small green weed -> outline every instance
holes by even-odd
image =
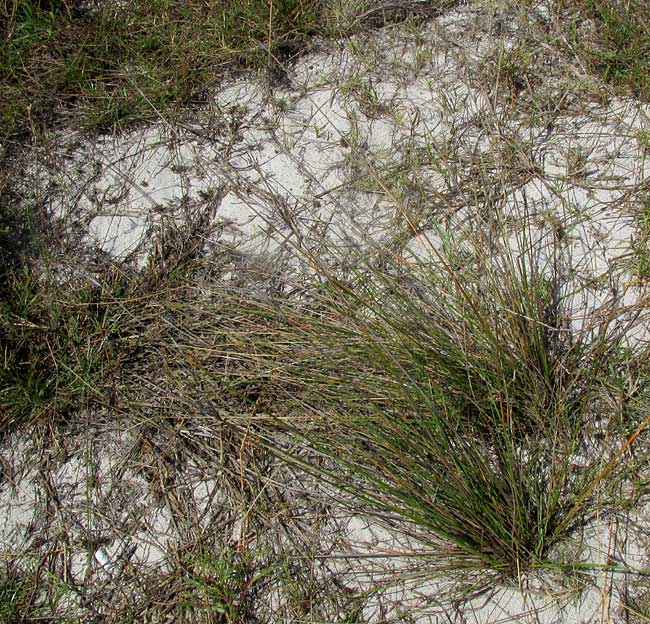
[[[343,84],[339,87],[342,92],[350,94],[356,102],[360,111],[368,118],[378,118],[388,113],[389,108],[388,104],[382,101],[380,95],[370,79],[365,80],[357,79],[355,81]]]
[[[188,562],[189,571],[185,583],[187,588],[184,592],[184,606],[195,613],[206,615],[210,614],[218,616],[214,621],[232,624],[249,621],[254,603],[254,597],[263,581],[271,575],[274,569],[272,566],[260,566],[256,553],[249,551],[243,553],[237,552],[225,546],[218,555],[205,554]]]
[[[650,131],[646,130],[640,131],[637,135],[637,141],[642,149],[644,157],[650,156]]]
[[[524,90],[531,88],[531,78],[533,73],[531,69],[535,62],[533,53],[522,44],[512,48],[506,49],[501,49],[496,60],[496,66],[494,70],[496,74],[498,88],[506,91],[510,97],[514,97]]]

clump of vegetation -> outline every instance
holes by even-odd
[[[575,322],[573,282],[562,255],[561,232],[549,261],[535,255],[525,233],[517,243],[522,253],[479,238],[460,249],[432,246],[429,260],[400,257],[396,235],[390,251],[372,245],[368,256],[341,259],[340,266],[353,267],[341,280],[314,258],[307,263],[319,276],[318,285],[296,287],[300,299],[253,301],[246,287],[212,289],[190,273],[202,263],[198,253],[176,259],[157,274],[153,261],[136,297],[149,301],[136,331],[126,331],[137,317],[125,295],[133,287],[109,272],[95,283],[76,278],[62,285],[26,263],[12,260],[1,270],[0,333],[0,433],[44,418],[62,420],[94,401],[120,403],[135,424],[169,431],[171,439],[213,463],[217,448],[226,476],[247,493],[247,515],[269,486],[266,469],[252,463],[269,449],[319,478],[356,512],[394,521],[415,543],[428,546],[458,573],[479,572],[477,585],[518,577],[530,569],[563,563],[554,560],[555,547],[605,505],[608,485],[622,482],[624,453],[648,424],[647,409],[631,411],[637,393],[646,383],[639,372],[643,354],[627,348],[615,303],[607,304],[583,322]],[[0,52],[0,142],[81,110],[86,128],[108,128],[154,116],[171,107],[199,104],[213,84],[231,69],[267,67],[272,80],[282,82],[286,65],[316,35],[329,35],[328,19],[341,31],[386,19],[373,4],[302,0],[237,0],[226,3],[132,0],[116,11],[114,2],[4,0],[0,24],[5,43]],[[201,620],[208,612],[217,622],[240,622],[253,617],[257,594],[275,574],[252,555],[224,547],[219,552],[182,560],[165,587],[173,587],[176,612]],[[580,4],[603,34],[599,48],[582,51],[592,67],[621,90],[648,98],[648,43],[643,1],[621,4],[584,0]],[[533,96],[534,47],[526,42],[500,51],[492,68],[508,94]],[[368,118],[385,115],[388,110],[371,79],[348,83],[348,89]],[[20,578],[0,582],[0,616],[12,621],[27,596]],[[647,280],[650,215],[644,202],[635,249],[639,276]],[[392,197],[390,188],[412,183],[398,167],[389,185],[385,169],[364,182]],[[14,223],[0,215],[0,242],[20,251]],[[459,203],[482,197],[492,178],[481,174],[476,193],[460,192]],[[570,153],[570,177],[583,177],[584,154]],[[126,334],[138,341],[140,358],[130,371],[129,348]],[[172,456],[165,465],[180,473],[183,466]],[[430,197],[418,186],[430,221]],[[490,237],[498,238],[496,220],[490,216]],[[475,165],[484,173],[490,154]],[[362,617],[354,606],[346,622]],[[423,230],[409,225],[406,239]],[[255,486],[243,483],[250,472]]]
[[[317,306],[313,311],[280,303],[259,309],[260,318],[275,318],[275,329],[252,340],[256,366],[273,386],[276,415],[292,435],[314,454],[312,462],[292,453],[286,455],[346,494],[342,497],[375,513],[401,518],[405,530],[446,557],[453,557],[456,570],[490,570],[499,576],[515,577],[524,570],[547,564],[552,548],[594,511],[592,494],[617,467],[620,456],[598,444],[616,422],[638,425],[607,400],[614,383],[623,394],[619,372],[625,366],[618,345],[622,334],[613,309],[604,310],[579,328],[571,327],[571,289],[558,259],[551,268],[530,252],[490,255],[480,246],[473,247],[474,267],[460,270],[452,257],[436,250],[434,263],[417,262],[406,270],[400,262],[384,261],[382,270],[358,258],[359,271],[352,283],[329,279],[329,288],[314,295]],[[290,414],[308,415],[308,427],[290,419]],[[281,381],[291,380],[284,392]]]
[[[206,89],[224,76],[228,69],[285,61],[315,32],[323,0],[284,0],[270,4],[267,0],[239,0],[225,4],[169,0],[128,2],[118,10],[110,3],[59,2],[39,3],[28,0],[6,0],[0,22],[4,43],[0,52],[0,116],[6,137],[44,122],[49,122],[72,107],[85,112],[84,123],[89,127],[109,127],[129,121],[150,118],[172,105],[190,105],[201,100]]]
[[[31,229],[27,215],[22,211],[18,209],[3,197],[4,202],[0,212],[0,299],[8,285],[11,274],[20,268],[22,258],[28,254],[31,243]]]
[[[632,245],[634,256],[634,268],[640,280],[645,281],[650,280],[650,196],[645,196],[641,202],[637,224],[638,234]]]
[[[577,4],[583,16],[593,20],[596,28],[596,37],[588,42],[579,41],[578,46],[583,56],[596,71],[616,88],[646,100],[650,99],[650,3],[646,0],[637,0],[625,1],[581,0]]]
[[[0,50],[0,143],[22,132],[32,132],[44,123],[53,123],[73,110],[88,129],[109,129],[129,122],[157,118],[160,113],[176,107],[190,107],[204,101],[209,89],[231,72],[249,68],[267,68],[273,81],[282,80],[285,66],[309,46],[316,36],[333,36],[339,32],[329,16],[331,8],[326,0],[232,0],[226,3],[206,3],[201,0],[134,0],[116,8],[114,4],[105,2],[6,0],[0,4],[0,31],[4,42]],[[375,25],[381,25],[382,9],[376,6],[368,14]],[[402,2],[402,19],[409,15],[412,3],[421,12],[422,3]],[[356,27],[360,28],[368,21],[360,18]]]
[[[115,292],[107,286],[97,287],[82,283],[74,286],[45,283],[32,268],[24,267],[10,275],[4,299],[0,301],[0,349],[2,356],[0,371],[0,405],[2,409],[0,431],[5,431],[24,421],[33,421],[43,417],[64,419],[69,412],[81,409],[90,398],[101,395],[100,388],[110,387],[110,380],[116,369],[119,353],[113,352],[111,340],[119,335],[123,313],[117,307]]]
[[[187,613],[193,613],[200,618],[209,614],[216,615],[216,621],[226,624],[235,624],[249,621],[253,616],[255,603],[254,599],[262,584],[270,578],[274,570],[272,566],[263,566],[257,560],[257,554],[253,551],[238,552],[226,546],[221,548],[219,554],[204,554],[187,562],[187,576],[185,580],[186,587],[183,602]]]
[[[33,582],[29,575],[23,574],[16,570],[7,568],[0,573],[0,621],[6,624],[16,624],[27,620],[32,614],[33,607],[32,602],[35,589],[32,584]]]

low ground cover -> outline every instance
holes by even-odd
[[[206,104],[211,89],[230,73],[252,68],[268,71],[272,81],[282,84],[286,65],[315,43],[315,39],[332,37],[384,22],[387,15],[432,14],[445,6],[438,2],[405,2],[385,7],[362,3],[346,10],[346,4],[319,0],[239,0],[226,3],[161,1],[153,2],[130,2],[118,8],[111,2],[3,0],[0,24],[5,42],[0,53],[2,143],[65,119],[74,110],[75,119],[91,130],[111,130],[137,121],[157,119],[161,112]]]
[[[4,154],[0,318],[0,429],[3,440],[1,496],[17,509],[3,516],[5,566],[0,584],[0,615],[9,621],[54,619],[112,621],[407,621],[472,616],[479,621],[524,617],[535,580],[563,606],[587,604],[593,621],[608,617],[607,594],[628,617],[643,617],[646,560],[620,546],[619,524],[646,526],[648,405],[647,206],[647,2],[455,7],[435,2],[243,1],[220,5],[202,2],[93,3],[4,1],[0,23],[6,42],[0,54]],[[185,150],[181,130],[220,147],[184,159],[158,155],[159,134],[104,160],[70,156],[79,145],[49,131],[71,124],[102,131],[152,119],[160,120],[175,155]],[[191,168],[219,184],[168,202],[152,199],[169,180],[115,164],[140,152],[168,160],[183,189],[192,189]],[[144,241],[119,258],[111,257],[112,224],[135,217],[135,194],[149,202]],[[280,253],[244,251],[228,233],[261,222]],[[248,83],[228,99],[210,101],[218,82],[245,69],[259,71],[265,100]],[[346,54],[326,58],[322,75],[313,77],[317,55],[300,65],[299,55],[327,42]],[[525,596],[511,613],[503,596],[480,608],[475,594],[511,591]],[[124,194],[95,182],[107,171],[127,184]],[[605,523],[609,532],[600,552],[585,535]],[[91,194],[109,213],[85,215],[79,208]],[[281,177],[297,161],[310,185]],[[204,106],[217,111],[203,126],[190,119]],[[103,218],[110,224],[99,241],[85,235]],[[26,547],[7,546],[21,534],[39,536]],[[356,546],[350,536],[354,522],[367,523]],[[97,170],[82,184],[68,171]],[[580,603],[595,588],[603,604]]]

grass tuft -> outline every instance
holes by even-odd
[[[20,617],[24,614],[24,605],[28,591],[26,584],[22,579],[9,576],[5,576],[0,579],[0,621],[9,624],[20,621]]]
[[[383,270],[358,257],[356,280],[344,283],[331,278],[327,289],[313,295],[317,311],[291,308],[285,303],[259,309],[260,316],[275,318],[275,332],[257,337],[255,364],[273,388],[276,414],[289,432],[314,454],[312,462],[292,453],[285,455],[339,490],[359,508],[400,518],[407,532],[455,563],[457,570],[483,569],[511,579],[531,568],[547,565],[552,548],[583,523],[593,508],[593,494],[618,466],[620,454],[607,463],[607,452],[596,445],[602,423],[625,417],[606,404],[616,372],[623,366],[619,344],[621,334],[612,309],[605,309],[581,327],[571,327],[571,291],[559,258],[543,265],[531,250],[518,254],[509,248],[489,255],[481,244],[473,244],[474,266],[457,269],[456,258],[434,250],[434,262],[385,261]],[[308,414],[309,426],[300,425],[288,415]],[[525,235],[519,241],[519,249],[530,249]],[[281,381],[292,380],[283,394]]]
[[[38,607],[35,600],[38,593],[37,580],[34,574],[26,571],[19,570],[12,566],[5,564],[0,575],[0,621],[4,624],[18,624],[22,622],[34,621],[38,619]]]

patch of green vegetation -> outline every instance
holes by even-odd
[[[112,2],[88,3],[77,0],[38,2],[31,0],[5,0],[0,5],[0,31],[4,39],[0,52],[0,141],[5,141],[20,132],[32,131],[43,123],[53,122],[72,110],[83,112],[82,123],[89,128],[109,128],[132,121],[154,118],[172,106],[193,106],[204,100],[207,90],[232,70],[267,67],[274,78],[282,78],[283,66],[308,46],[315,36],[331,36],[337,34],[328,17],[330,8],[325,0],[233,0],[207,3],[202,0],[130,0],[119,5],[119,9]],[[405,1],[403,13],[407,17],[409,4]]]
[[[351,281],[330,280],[330,289],[313,295],[318,304],[316,313],[281,302],[259,308],[267,326],[263,336],[246,335],[255,363],[273,383],[274,407],[280,422],[316,459],[307,462],[304,452],[277,451],[343,492],[342,500],[371,514],[387,514],[401,518],[408,532],[452,564],[459,573],[482,570],[482,582],[518,578],[523,571],[562,564],[552,559],[554,548],[595,513],[594,494],[598,492],[603,506],[605,481],[619,468],[626,445],[605,464],[599,452],[583,458],[584,449],[593,444],[594,407],[603,403],[622,378],[617,333],[613,329],[614,310],[595,317],[580,328],[569,329],[566,324],[572,313],[561,293],[566,292],[561,270],[548,275],[532,250],[520,255],[507,249],[497,256],[487,254],[480,241],[474,241],[470,260],[458,266],[451,252],[436,251],[432,262],[415,262],[405,275],[399,259],[380,268],[359,256]],[[612,427],[626,421],[625,440],[638,424],[646,428],[648,421],[606,409]],[[298,412],[310,422],[307,428],[286,416]],[[268,319],[275,318],[274,332],[268,332]],[[284,393],[280,379],[292,380]],[[519,248],[531,249],[524,235]]]
[[[92,4],[79,2],[36,3],[29,0],[5,0],[0,22],[4,43],[0,51],[0,117],[6,136],[31,125],[53,120],[56,114],[74,107],[84,110],[86,126],[108,127],[132,120],[153,117],[171,104],[188,105],[200,102],[206,88],[222,77],[228,68],[257,66],[283,61],[302,48],[317,29],[322,0],[237,0],[226,3],[208,3],[198,0],[134,0],[121,4],[119,10],[111,3]]]
[[[387,103],[383,102],[380,95],[370,79],[359,79],[340,85],[341,92],[351,95],[356,102],[360,110],[366,117],[374,119],[378,118],[388,113],[389,107]]]
[[[531,69],[535,64],[534,54],[523,43],[511,48],[502,48],[498,53],[494,70],[499,88],[504,90],[511,96],[515,96],[524,90],[531,87],[530,77],[532,73]]]
[[[32,589],[27,578],[17,575],[14,573],[4,572],[0,577],[0,621],[4,624],[16,624],[23,621],[29,609],[30,600],[30,596]]]
[[[70,605],[65,605],[65,598],[69,599],[72,590],[68,584],[58,579],[53,575],[45,573],[41,568],[40,573],[27,558],[17,557],[0,572],[0,624],[22,624],[36,622],[60,622],[64,624],[78,624],[82,621],[78,614],[74,614],[75,608]]]
[[[240,552],[224,546],[218,554],[205,554],[188,562],[189,571],[185,583],[187,587],[184,593],[184,605],[186,610],[190,610],[198,615],[219,614],[218,622],[225,624],[234,624],[251,621],[254,598],[262,582],[268,579],[274,571],[274,566],[260,566],[257,553],[250,551]]]
[[[636,273],[640,280],[647,282],[650,278],[650,195],[646,195],[641,203],[639,210],[639,215],[637,221],[637,226],[638,234],[636,238],[632,243],[632,249],[634,256],[634,261],[633,265]]]
[[[120,332],[122,313],[116,301],[116,292],[108,287],[96,287],[83,284],[46,284],[33,269],[25,266],[9,275],[4,299],[0,301],[0,351],[2,359],[0,363],[0,432],[4,432],[20,423],[46,417],[63,420],[70,411],[83,408],[89,399],[101,396],[100,389],[110,383],[111,371],[115,371],[118,354],[111,349],[112,341]]]
[[[642,150],[643,156],[644,157],[650,156],[650,130],[639,131],[636,138],[638,143]]]
[[[23,557],[19,557],[3,563],[3,567],[0,571],[0,623],[5,624],[21,624],[29,622],[54,621],[67,623],[78,622],[78,618],[69,617],[57,612],[56,600],[51,600],[52,580],[40,575],[29,560]]]
[[[650,100],[650,0],[580,0],[578,4],[582,14],[595,21],[597,36],[595,41],[577,41],[582,54],[599,74],[623,93],[630,93],[645,100]]]
[[[32,234],[30,224],[30,215],[26,212],[16,208],[6,197],[0,209],[0,299],[7,287],[10,274],[20,266],[21,258],[27,253],[31,243]]]

